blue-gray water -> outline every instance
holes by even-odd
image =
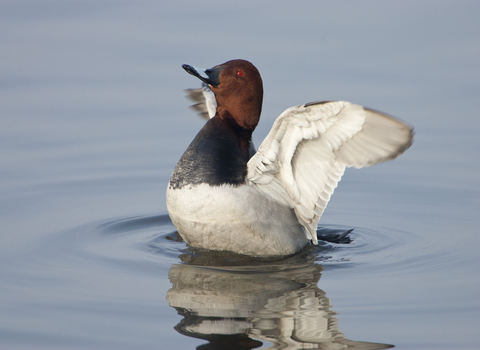
[[[478,349],[480,316],[479,202],[480,178],[478,103],[480,99],[480,4],[476,1],[415,1],[263,2],[180,1],[175,4],[145,1],[21,1],[0,1],[0,349],[193,349],[209,342],[212,348],[281,348],[367,346],[359,342],[391,344],[400,349]],[[258,146],[275,119],[286,108],[311,101],[340,99],[355,102],[402,118],[415,126],[416,136],[413,147],[395,161],[365,169],[347,171],[320,222],[327,228],[355,228],[350,245],[325,244],[304,257],[260,264],[229,259],[223,267],[208,254],[192,255],[183,242],[178,242],[166,211],[164,194],[172,168],[203,123],[189,108],[183,90],[200,84],[180,68],[184,62],[205,68],[235,58],[249,59],[258,67],[264,80],[265,98],[262,119],[253,139]]]

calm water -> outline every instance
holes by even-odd
[[[291,4],[245,2],[237,3],[187,1],[172,5],[148,2],[72,1],[0,1],[0,177],[0,349],[165,349],[338,348],[378,349],[394,345],[399,349],[479,349],[478,328],[480,321],[479,200],[480,182],[478,102],[480,93],[479,2],[415,1],[321,4],[313,1]],[[365,169],[347,171],[320,222],[325,231],[355,228],[349,244],[323,244],[301,255],[277,261],[257,261],[227,254],[194,251],[178,238],[167,214],[164,197],[168,179],[179,157],[203,123],[189,108],[183,90],[199,84],[179,67],[184,63],[207,67],[235,58],[250,59],[262,73],[266,93],[262,120],[254,137],[258,147],[276,117],[287,107],[316,100],[344,99],[388,112],[416,126],[415,145],[396,161]]]

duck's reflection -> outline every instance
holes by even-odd
[[[303,349],[307,348],[328,349],[385,349],[392,345],[347,340],[340,331],[337,319],[325,292],[317,287],[321,274],[322,266],[304,260],[303,263],[288,261],[278,264],[263,264],[255,266],[242,266],[220,267],[200,262],[204,266],[184,264],[172,265],[169,274],[172,287],[167,294],[169,305],[175,308],[184,318],[175,328],[180,334],[207,340],[208,344],[201,345],[196,349],[252,349],[262,346],[264,341],[272,343],[271,349]]]

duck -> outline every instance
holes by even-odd
[[[204,113],[210,117],[184,152],[173,171],[166,192],[167,209],[172,222],[183,240],[193,248],[228,252],[257,257],[272,257],[292,255],[318,244],[316,230],[321,217],[336,187],[348,167],[361,168],[394,159],[407,150],[413,142],[413,127],[403,121],[378,111],[345,101],[316,101],[288,108],[274,122],[271,130],[256,152],[252,142],[252,134],[259,122],[263,104],[263,83],[259,71],[251,62],[241,59],[234,59],[205,70],[184,63],[183,70],[201,80],[204,86],[201,91],[205,104]]]

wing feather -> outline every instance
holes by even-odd
[[[196,103],[190,107],[198,112],[201,117],[207,120],[211,118],[215,115],[217,106],[215,97],[213,93],[207,85],[203,83],[202,88],[194,89],[186,89],[187,97]]]
[[[402,153],[411,145],[413,137],[413,129],[404,122],[379,112],[343,101],[315,102],[287,109],[277,119],[258,151],[248,162],[247,182],[256,185],[272,198],[293,208],[299,221],[305,227],[308,237],[317,244],[316,230],[319,220],[347,166],[359,168],[395,158]]]

